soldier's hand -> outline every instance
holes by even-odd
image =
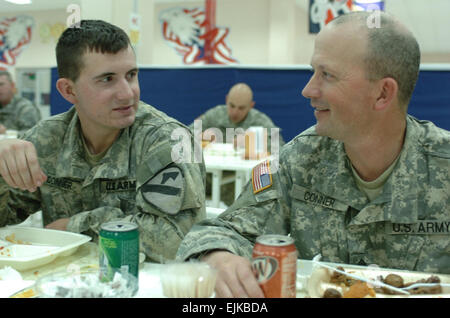
[[[38,161],[36,149],[32,143],[24,140],[16,139],[6,139],[0,141],[0,173],[7,184],[14,188],[18,188],[22,190],[26,190],[33,192],[47,180],[47,177],[41,169]]]
[[[244,257],[238,256],[226,251],[213,251],[202,258],[202,262],[203,260],[213,267],[217,269],[218,273],[215,289],[216,297],[223,298],[231,298],[229,297],[244,298],[248,297],[255,298],[262,298],[264,295],[253,273],[250,261]]]
[[[67,231],[67,226],[70,220],[70,218],[61,218],[63,219],[59,219],[45,226],[46,229],[52,229],[56,230]]]

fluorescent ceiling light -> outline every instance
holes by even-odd
[[[5,0],[5,1],[16,4],[22,5],[27,4],[31,4],[32,0]]]

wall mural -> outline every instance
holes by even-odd
[[[34,24],[34,19],[29,16],[19,16],[11,18],[0,18],[0,70],[6,70],[15,65],[18,57],[31,41]]]
[[[223,27],[216,27],[214,19],[215,11],[208,8],[196,8],[190,9],[179,7],[175,7],[161,11],[159,17],[162,28],[162,35],[167,44],[173,48],[182,58],[183,63],[191,65],[216,64],[235,64],[239,62],[232,57],[231,50],[226,43],[226,39],[229,33],[229,28]]]
[[[59,22],[51,24],[52,23],[44,23],[40,25],[39,30],[39,35],[42,43],[57,42],[60,36],[66,28],[66,25],[60,22]]]
[[[339,15],[347,13],[352,11],[352,0],[310,0],[309,9],[309,33],[317,33],[329,22]]]
[[[309,9],[309,33],[318,33],[325,25],[338,16],[353,11],[372,11],[377,10],[384,11],[385,4],[383,0],[310,0]]]

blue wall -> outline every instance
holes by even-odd
[[[184,123],[189,124],[197,117],[208,109],[216,105],[225,103],[225,96],[232,85],[238,82],[246,82],[251,86],[254,92],[255,107],[265,113],[281,128],[284,139],[288,141],[305,129],[315,124],[315,119],[309,101],[301,95],[301,91],[311,77],[311,72],[305,69],[272,69],[229,67],[207,67],[203,68],[141,68],[139,75],[141,91],[141,100],[153,106]],[[437,126],[450,130],[450,71],[421,71],[418,82],[409,107],[409,113],[420,119],[432,120]],[[60,96],[55,87],[55,83],[58,78],[56,68],[52,68],[51,115],[60,113],[69,109],[71,105]]]

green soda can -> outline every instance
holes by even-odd
[[[131,222],[117,221],[101,224],[101,227],[99,237],[99,257],[100,277],[102,281],[112,281],[116,272],[122,273],[125,272],[129,273],[138,279],[139,263],[139,233],[137,225]]]

